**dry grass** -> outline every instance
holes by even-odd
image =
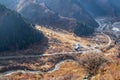
[[[83,70],[83,66],[82,68],[78,63],[72,61],[68,61],[61,64],[60,69],[57,70],[53,72],[49,73],[41,74],[42,73],[38,74],[24,74],[20,73],[14,74],[10,76],[8,76],[9,80],[82,80],[82,79],[84,76],[86,72],[84,68]],[[71,51],[73,47],[73,44],[78,43],[82,44],[80,45],[85,45],[89,44],[93,45],[91,46],[96,45],[90,41],[92,39],[90,38],[82,38],[73,36],[73,34],[68,32],[62,31],[56,31],[42,27],[38,26],[36,26],[36,28],[42,31],[43,31],[44,35],[48,38],[48,48],[45,52],[45,54],[50,54],[56,52],[65,52],[63,51],[67,52]],[[92,77],[93,79],[94,80],[120,80],[120,71],[119,73],[120,69],[120,63],[116,62],[120,60],[116,59],[114,63],[112,61],[111,63],[104,66],[105,65],[100,66],[97,71],[97,74]],[[28,66],[33,68],[35,69],[37,68],[50,67],[50,65],[48,65],[52,63],[52,62],[47,64],[46,63],[47,59],[49,58],[43,58],[46,59],[46,61],[44,61],[46,65],[39,65],[43,60],[41,59],[42,61],[39,60],[35,62],[35,64],[32,63]],[[117,53],[117,48],[110,48],[112,49],[108,50],[108,53]],[[49,60],[58,60],[54,58],[56,57],[50,57],[53,58]],[[80,60],[83,56],[79,55],[81,56],[77,56]],[[100,38],[102,37],[103,38],[101,35]],[[31,59],[32,61],[34,60],[32,59]],[[107,56],[110,57],[112,56]],[[98,35],[97,37],[99,37]],[[94,57],[93,55],[92,57]],[[25,64],[27,64],[26,62]],[[39,46],[38,47],[39,49]],[[39,50],[40,52],[40,49]]]
[[[74,44],[77,43],[82,44],[80,45],[85,45],[89,44],[89,41],[86,39],[81,38],[79,37],[75,37],[73,34],[73,33],[62,31],[57,31],[43,27],[39,26],[36,26],[37,29],[42,31],[47,38],[48,36],[49,42],[49,47],[51,49],[46,50],[49,51],[53,48],[59,48],[57,49],[64,52],[65,51],[71,51],[73,47]],[[53,42],[50,42],[54,40],[53,39],[58,41],[60,43],[56,43],[56,45],[51,44],[53,45],[50,44],[51,43]]]
[[[10,76],[8,76],[9,80],[26,80],[24,79],[29,80],[82,80],[83,76],[84,76],[85,72],[83,68],[80,68],[79,64],[75,62],[71,61],[67,61],[63,63],[62,63],[60,67],[60,69],[50,73],[40,74],[33,74],[35,75],[31,74],[22,74],[20,73],[14,74]]]
[[[47,77],[52,78],[53,77],[57,78],[58,77],[62,77],[63,78],[67,76],[70,77],[71,75],[71,78],[65,79],[61,79],[64,80],[81,80],[85,73],[84,69],[82,68],[80,68],[79,64],[75,62],[69,61],[68,62],[64,62],[61,66],[59,70],[57,70],[54,72],[45,74],[44,76],[47,78]],[[59,79],[54,79],[57,80]]]
[[[38,25],[36,25],[36,29],[42,31],[44,34],[48,39],[49,47],[45,53],[49,53],[58,52],[62,51],[60,52],[72,51],[73,47],[74,44],[78,43],[85,48],[81,49],[84,50],[95,47],[97,44],[97,47],[102,48],[100,47],[104,47],[107,43],[108,45],[108,38],[102,34],[97,34],[96,32],[95,36],[85,37],[87,38],[83,37],[79,37],[75,36],[74,35],[73,33],[62,30],[49,29],[49,28],[42,27]],[[89,45],[91,46],[88,46]]]
[[[120,59],[116,59],[118,60],[113,60],[113,62],[112,62],[107,65],[101,67],[101,69],[99,69],[99,74],[92,78],[95,80],[120,80]]]
[[[59,69],[49,73],[39,74],[19,74],[21,73],[14,74],[10,76],[8,76],[9,80],[25,80],[23,79],[32,80],[82,80],[82,79],[86,73],[86,69],[85,69],[82,67],[81,66],[78,62],[72,61],[66,61],[61,64]],[[98,66],[100,67],[99,68],[98,67],[96,71],[98,72],[94,75],[92,75],[92,80],[120,80],[120,59],[118,58],[109,58],[109,62],[106,64],[104,64],[102,65],[103,62],[99,64],[102,64]],[[84,57],[83,55],[78,58],[80,58]],[[91,63],[91,65],[96,65],[93,63]],[[97,59],[97,63],[99,60],[100,59]],[[94,56],[93,57],[95,60]],[[89,60],[88,62],[90,62]]]

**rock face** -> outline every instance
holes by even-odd
[[[56,28],[59,28],[64,29],[69,31],[73,31],[78,21],[79,22],[83,24],[86,24],[87,25],[93,29],[97,28],[98,26],[97,22],[90,16],[77,0],[76,1],[70,0],[26,0],[28,1],[24,0],[11,0],[14,2],[8,3],[9,0],[3,1],[4,0],[0,0],[1,3],[5,5],[9,8],[13,9],[20,13],[26,18],[30,20],[32,22],[40,25],[49,26]],[[11,4],[12,5],[7,5],[7,4]],[[11,6],[15,5],[14,6],[14,7]],[[86,27],[85,29],[87,29]]]
[[[0,6],[0,51],[13,50],[26,48],[29,45],[35,42],[37,42],[41,40],[43,36],[43,34],[41,32],[37,31],[33,28],[32,27],[31,25],[24,20],[25,19],[21,17],[21,15],[14,11],[12,11],[1,5]]]
[[[109,17],[116,17],[120,16],[120,4],[119,6],[120,0],[79,0],[79,1],[84,8],[85,9],[89,12],[87,13],[89,13],[94,17],[106,17],[104,16]]]

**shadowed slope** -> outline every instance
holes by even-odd
[[[17,13],[8,9],[3,6],[0,5],[0,51],[9,50],[14,50],[19,49],[26,48],[28,45],[41,40],[43,36],[44,35],[40,32],[39,32],[32,28],[32,26],[23,19],[20,14]]]

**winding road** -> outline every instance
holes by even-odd
[[[98,49],[93,49],[95,50],[90,50],[75,52],[63,52],[59,53],[47,54],[37,55],[33,55],[19,56],[12,56],[0,57],[0,60],[13,59],[18,59],[27,58],[38,57],[36,58],[40,57],[47,56],[62,55],[66,54],[70,55],[79,54],[86,54],[92,52],[100,53],[101,51]],[[21,70],[17,70],[15,71],[8,71],[1,74],[0,73],[0,77],[3,77],[11,75],[15,73],[21,72],[22,73],[28,73],[35,74],[44,73],[40,71],[27,71]],[[65,61],[70,61],[68,60],[65,60],[63,61],[62,61],[56,64],[54,69],[47,72],[48,73],[54,72],[54,71],[59,69],[61,64],[65,62]],[[69,60],[71,61],[75,61],[73,60]]]
[[[71,61],[76,62],[76,61],[69,59],[68,60],[64,60],[56,64],[54,69],[52,70],[50,70],[46,72],[37,71],[33,71],[25,70],[27,71],[23,70],[18,70],[8,71],[1,74],[0,73],[0,78],[11,75],[15,73],[19,73],[20,72],[24,74],[27,73],[34,74],[38,74],[51,73],[57,70],[59,70],[59,69],[61,65],[62,64],[68,61]]]
[[[97,53],[102,52],[98,49],[93,49],[95,50],[88,50],[84,51],[72,52],[65,52],[57,53],[49,54],[35,55],[28,55],[24,56],[26,55],[22,56],[10,56],[0,57],[0,60],[12,59],[16,59],[27,58],[38,57],[51,56],[58,55],[71,54],[86,54],[92,52],[99,52]]]
[[[94,49],[96,48],[92,49],[89,49],[87,48],[89,47],[84,46],[82,46],[86,48],[89,50],[84,51],[74,52],[75,51],[71,52],[63,52],[59,53],[47,54],[37,55],[33,55],[19,56],[10,56],[0,57],[0,60],[13,59],[18,59],[27,58],[31,58],[33,57],[36,58],[34,57],[38,58],[37,57],[50,56],[58,55],[71,54],[69,55],[74,54],[86,54],[91,52],[95,52],[99,53],[102,51],[99,49]],[[8,76],[13,74],[16,73],[20,72],[23,73],[28,73],[35,74],[44,73],[40,71],[27,71],[21,70],[17,70],[15,71],[8,71],[1,74],[0,73],[0,77]],[[65,62],[65,61],[70,61],[68,60],[65,60],[63,61],[62,61],[56,64],[54,69],[47,72],[48,73],[54,72],[54,71],[59,69],[61,64]],[[104,48],[109,47],[112,42],[111,38],[103,32],[100,33],[102,34],[106,37],[108,38],[108,43],[103,47],[101,48]],[[104,27],[101,28],[104,29],[105,26],[107,25],[109,25],[107,24],[105,25],[104,26]],[[100,27],[104,25],[99,24],[101,25],[100,26]],[[73,60],[69,60],[71,61],[75,61]]]
[[[103,49],[109,47],[112,42],[112,41],[109,35],[108,35],[103,32],[105,28],[108,28],[112,25],[108,22],[106,22],[106,19],[96,19],[97,23],[98,21],[99,27],[97,30],[98,31],[102,34],[108,39],[108,43],[104,46],[100,49]]]

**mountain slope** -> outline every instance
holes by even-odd
[[[92,27],[97,27],[97,23],[96,22],[89,14],[89,13],[86,12],[86,11],[81,5],[78,1],[79,0],[45,0],[45,5],[46,3],[47,7],[59,14],[63,16],[76,19],[77,21],[88,25]]]
[[[63,17],[60,16],[47,8],[44,4],[45,3],[41,4],[42,1],[40,0],[27,0],[29,1],[23,0],[12,0],[13,2],[14,3],[9,3],[9,0],[3,1],[4,0],[0,0],[0,3],[11,9],[15,10],[20,13],[26,18],[32,22],[33,23],[46,26],[47,27],[51,26],[49,27],[51,27],[64,29],[69,30],[70,28],[75,26],[76,25],[76,21],[74,19],[70,19]],[[39,1],[39,3],[36,3],[36,1]],[[13,5],[14,5],[14,7],[10,6]],[[11,5],[8,5],[9,4]]]
[[[47,7],[40,5],[37,4],[32,2],[28,3],[29,2],[24,2],[24,6],[21,6],[24,8],[20,8],[22,9],[18,11],[22,14],[22,15],[30,20],[32,21],[30,22],[33,22],[37,24],[47,26],[51,26],[55,28],[59,28],[68,30],[69,28],[75,25],[75,20],[71,19],[72,20],[63,17],[63,18],[58,15],[55,13],[49,10]]]
[[[15,4],[18,4],[19,0],[0,0],[0,3],[3,5],[7,5],[5,6],[11,9],[16,9],[17,5]]]
[[[0,51],[9,50],[13,50],[25,48],[29,45],[33,43],[41,40],[43,36],[41,32],[39,32],[32,28],[32,26],[23,19],[20,14],[17,13],[8,9],[3,6],[0,5]]]
[[[89,12],[87,13],[89,13],[94,17],[106,17],[104,16],[108,17],[106,16],[111,17],[115,17],[120,16],[120,4],[119,6],[120,0],[79,0],[79,1],[84,8],[85,9]]]
[[[47,27],[51,27],[63,29],[65,30],[74,32],[74,30],[78,22],[84,24],[88,25],[86,26],[88,27],[85,27],[86,32],[89,28],[93,29],[93,33],[95,28],[96,29],[98,26],[97,22],[84,10],[85,9],[81,7],[81,4],[75,1],[71,0],[64,0],[66,1],[60,0],[27,0],[29,1],[23,0],[18,0],[16,1],[14,0],[14,3],[11,3],[9,4],[16,5],[16,7],[12,8],[11,7],[7,5],[8,4],[6,0],[6,4],[5,1],[4,3],[0,0],[0,2],[8,7],[17,11],[20,13],[29,20],[33,23],[46,26]],[[52,5],[49,4],[53,3],[52,4]],[[79,26],[82,27],[84,26]],[[80,32],[82,32],[81,30]]]

